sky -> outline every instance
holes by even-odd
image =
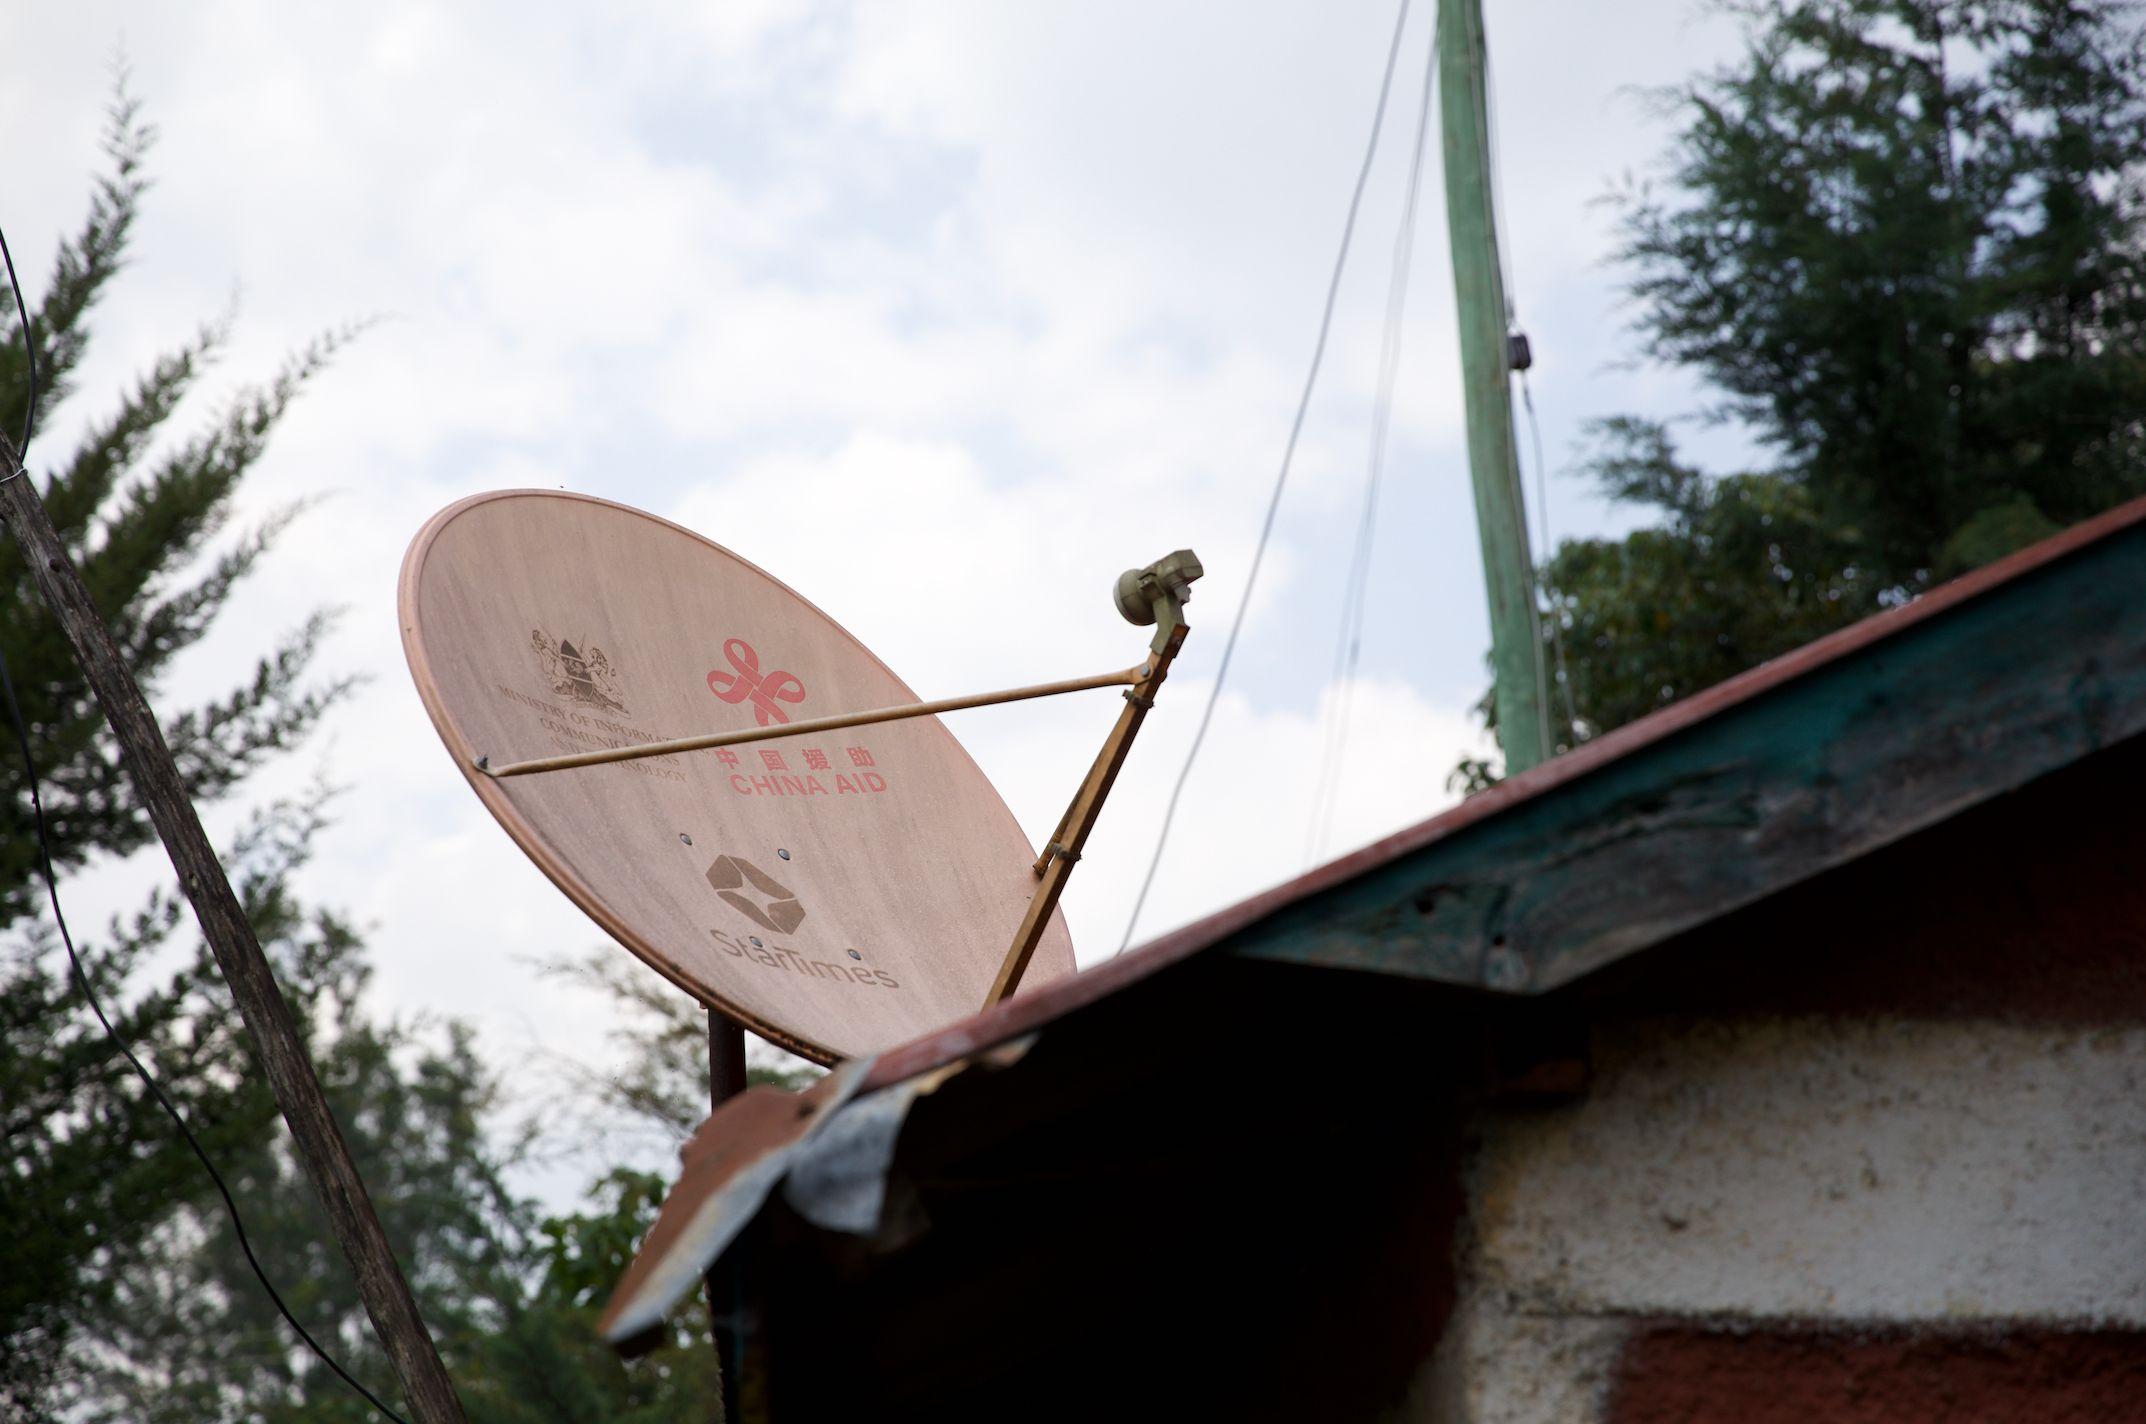
[[[1119,782],[1064,902],[1082,964],[1114,953],[1239,598],[1305,369],[1396,12],[1392,3],[720,3],[293,6],[246,0],[154,7],[82,1],[0,12],[0,131],[10,135],[0,215],[34,304],[46,288],[55,243],[82,219],[117,64],[160,132],[130,269],[104,298],[76,398],[48,415],[31,462],[55,461],[136,373],[210,317],[235,316],[227,356],[175,425],[187,430],[320,332],[369,322],[291,412],[241,497],[241,525],[295,501],[316,501],[155,699],[173,709],[218,692],[310,608],[344,610],[319,667],[368,679],[302,752],[255,780],[250,797],[297,793],[321,774],[344,789],[300,889],[365,926],[381,1012],[472,1021],[495,1062],[603,1054],[603,1006],[533,967],[604,943],[482,811],[434,737],[401,659],[394,585],[405,545],[430,513],[470,492],[509,486],[567,488],[627,502],[691,526],[808,594],[928,698],[1076,675],[1131,662],[1146,642],[1111,609],[1114,575],[1185,546],[1204,559],[1187,647]],[[1382,323],[1434,4],[1416,0],[1318,391],[1244,635],[1136,939],[1187,921],[1451,805],[1447,771],[1485,746],[1469,709],[1484,687],[1488,633],[1468,478],[1436,134],[1418,223],[1368,607],[1330,835],[1308,844],[1346,568],[1367,468]],[[1630,528],[1573,469],[1587,421],[1612,414],[1686,415],[1703,402],[1684,377],[1635,362],[1605,195],[1655,162],[1670,131],[1641,94],[1729,54],[1734,37],[1683,0],[1489,5],[1500,194],[1512,295],[1533,346],[1548,499],[1523,438],[1531,514],[1561,539]],[[950,718],[1033,839],[1047,835],[1115,713],[1104,693]],[[93,925],[163,873],[152,853],[86,870],[66,891]]]

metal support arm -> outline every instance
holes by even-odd
[[[911,718],[1139,682],[1144,666],[1083,678],[772,725],[514,762],[493,768],[487,755],[478,757],[473,765],[478,772],[500,779],[715,748]]]
[[[1124,695],[1127,704],[1056,828],[1031,868],[1040,882],[984,1003],[985,1009],[1013,995],[1022,978],[1139,729],[1189,630],[1183,619],[1183,605],[1190,600],[1190,583],[1204,574],[1194,553],[1181,549],[1145,569],[1122,574],[1115,590],[1120,613],[1136,625],[1155,625],[1151,659],[1136,671],[1139,677]]]

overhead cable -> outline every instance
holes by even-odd
[[[1121,939],[1119,953],[1129,946],[1164,854],[1178,805],[1218,705],[1273,529],[1325,353],[1339,291],[1361,203],[1375,157],[1409,9],[1409,0],[1401,0],[1382,76],[1370,133],[1348,208],[1326,295],[1312,355],[1264,516],[1246,580],[1219,662],[1215,679],[1194,736],[1167,803],[1154,850]]]
[[[1304,861],[1308,867],[1328,842],[1340,799],[1339,787],[1345,763],[1356,678],[1368,605],[1368,583],[1376,536],[1380,494],[1399,366],[1429,121],[1438,60],[1438,29],[1434,19],[1422,89],[1407,189],[1390,272],[1363,505],[1345,586],[1341,622],[1337,631],[1333,680],[1334,703],[1325,737],[1311,815],[1307,819]]]
[[[1554,554],[1546,464],[1541,433],[1528,372],[1533,359],[1517,317],[1517,272],[1502,233],[1508,211],[1499,158],[1497,109],[1494,64],[1487,45],[1484,52],[1485,100],[1484,142],[1494,198],[1492,221],[1509,337],[1526,356],[1513,362],[1529,424],[1536,469],[1537,521],[1540,529],[1542,569],[1546,570]],[[1531,578],[1531,590],[1549,627],[1554,667],[1566,716],[1568,745],[1576,744],[1580,734],[1562,633],[1562,620],[1546,575]],[[1546,749],[1555,752],[1556,738],[1545,736]],[[1546,724],[1549,710],[1545,701],[1541,714]]]

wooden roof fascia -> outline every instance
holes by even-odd
[[[2146,730],[2146,501],[2137,501],[1900,609],[1862,622],[1514,780],[1483,814],[1441,817],[1342,860],[1261,917],[1215,940],[1212,949],[1275,961],[1396,974],[1511,992],[1542,992],[1830,869]]]

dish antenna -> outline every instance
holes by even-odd
[[[1075,968],[1058,899],[1141,723],[1187,632],[1181,610],[1202,567],[1188,550],[1120,576],[1114,595],[1121,614],[1156,633],[1139,664],[1096,676],[927,702],[822,611],[752,564],[679,525],[607,500],[553,491],[509,490],[471,496],[437,513],[415,537],[401,569],[399,604],[406,658],[433,724],[486,807],[547,876],[616,940],[698,1000],[782,1047],[821,1062],[882,1050]],[[1127,703],[1043,852],[1033,855],[1010,810],[936,714],[1114,685]]]

